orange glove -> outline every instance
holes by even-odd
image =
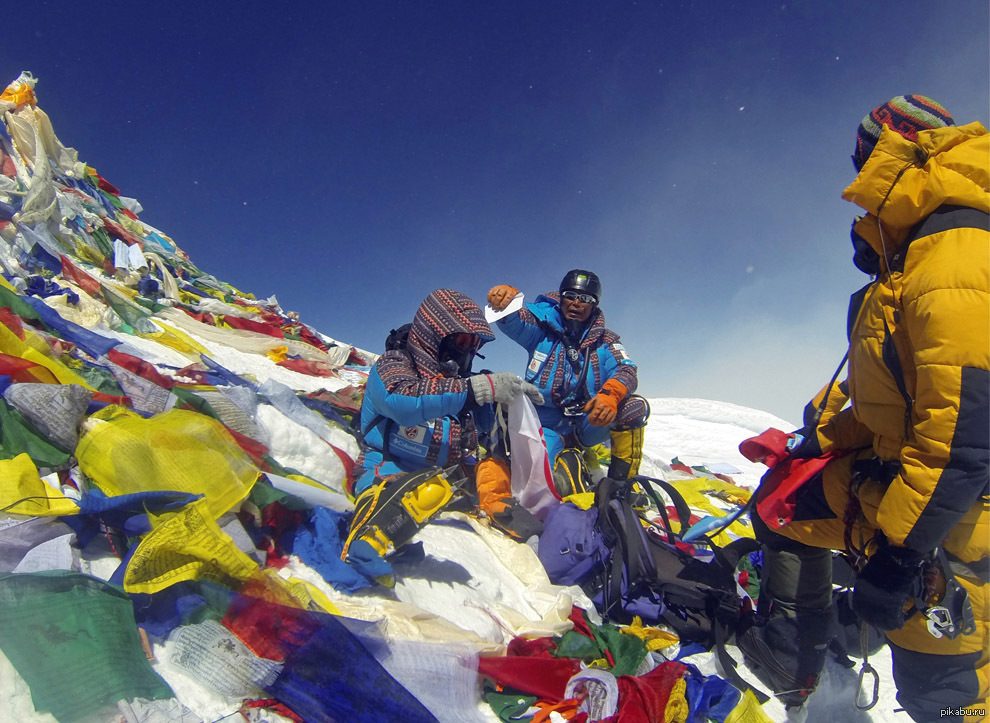
[[[518,289],[509,285],[496,285],[488,292],[487,299],[488,303],[497,311],[503,310],[518,293]]]
[[[617,415],[617,406],[627,394],[628,390],[625,385],[614,379],[609,379],[604,384],[602,389],[585,406],[584,411],[589,414],[589,422],[594,426],[609,426]]]

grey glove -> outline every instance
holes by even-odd
[[[492,403],[500,403],[509,404],[523,383],[520,377],[514,374],[506,372],[479,374],[469,377],[475,402],[480,405]]]
[[[521,390],[530,400],[535,405],[540,406],[544,404],[544,398],[538,387],[528,382],[523,381],[521,385]]]

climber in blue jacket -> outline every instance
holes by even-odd
[[[515,374],[504,372],[473,374],[472,367],[474,357],[482,345],[495,338],[478,305],[463,293],[442,288],[431,293],[421,304],[408,331],[408,339],[398,348],[387,351],[376,361],[367,381],[360,419],[365,448],[360,458],[354,490],[355,496],[389,475],[434,466],[446,467],[473,457],[481,441],[491,433],[495,425],[494,403],[509,404],[520,389],[535,401],[543,403],[539,392]]]
[[[606,327],[604,315],[599,306],[602,295],[602,286],[598,276],[590,271],[575,269],[565,275],[556,291],[541,295],[515,312],[498,320],[497,324],[503,332],[527,350],[530,358],[524,378],[539,389],[546,403],[538,409],[559,492],[562,496],[574,491],[572,482],[560,474],[558,457],[564,448],[584,448],[611,441],[611,460],[608,473],[612,479],[627,479],[636,475],[642,458],[643,436],[649,412],[646,400],[634,394],[638,383],[637,367],[627,354],[618,335]],[[519,291],[514,287],[500,284],[489,291],[487,301],[497,311],[505,309]]]

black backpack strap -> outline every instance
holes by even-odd
[[[624,533],[609,507],[609,495],[600,495],[601,484],[596,491],[596,500],[598,512],[598,525],[609,551],[609,561],[605,568],[605,575],[601,591],[603,604],[601,613],[604,621],[608,621],[617,607],[617,614],[622,612],[621,587],[623,571],[628,555],[627,543]]]
[[[712,623],[715,640],[714,648],[726,680],[743,693],[747,690],[751,691],[761,705],[765,704],[770,698],[766,693],[747,682],[737,671],[737,663],[728,652],[726,648],[726,635],[725,626],[717,620]]]
[[[600,481],[595,492],[599,526],[611,554],[602,591],[603,597],[602,619],[607,620],[613,612],[622,613],[622,578],[624,572],[627,584],[627,594],[631,594],[634,588],[639,589],[639,581],[652,581],[656,576],[656,570],[651,567],[652,560],[645,547],[645,534],[639,516],[629,503],[628,492],[631,485],[625,481],[616,481],[606,477]]]
[[[761,549],[760,543],[752,538],[739,538],[722,547],[715,543],[713,538],[718,536],[733,522],[748,513],[754,503],[755,497],[754,494],[740,512],[730,517],[726,523],[706,534],[701,537],[711,550],[719,564],[730,571],[734,571],[740,559],[744,556]]]
[[[389,445],[389,437],[396,425],[395,421],[381,414],[377,414],[373,419],[366,429],[361,429],[361,441],[365,441],[365,436],[376,426],[384,420],[386,422],[382,434],[383,439],[382,446],[383,462],[391,462],[395,460],[390,452]]]
[[[914,401],[907,389],[902,365],[897,351],[892,333],[887,322],[886,316],[883,316],[883,322],[885,335],[881,347],[881,353],[882,359],[895,382],[897,388],[904,400],[905,405],[904,426],[904,438],[909,439],[911,434],[912,417]]]
[[[753,538],[744,537],[746,538],[738,538],[720,549],[726,562],[734,569],[742,558],[754,552],[760,551],[762,547],[761,543]]]
[[[635,476],[634,481],[641,483],[657,507],[669,533],[668,537],[675,534],[678,540],[690,525],[690,509],[683,497],[673,486],[664,480],[643,476]],[[680,522],[680,528],[676,533],[670,524],[666,511],[666,507],[653,488],[654,484],[660,487],[672,500]]]

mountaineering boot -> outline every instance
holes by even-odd
[[[638,475],[643,452],[645,426],[629,427],[617,427],[610,431],[611,445],[611,459],[608,471],[608,477],[617,480],[626,480]]]
[[[818,684],[833,635],[832,586],[832,553],[829,549],[812,547],[785,537],[769,529],[758,514],[752,514],[755,536],[764,546],[761,586],[755,621],[767,620],[766,624],[755,624],[736,635],[737,643],[751,669],[787,707],[802,706]]]
[[[828,609],[798,610],[781,614],[774,614],[765,625],[752,625],[737,637],[737,644],[744,656],[746,664],[763,683],[771,688],[777,698],[787,707],[802,706],[818,684],[824,667],[831,637],[832,612]]]
[[[833,634],[832,589],[832,554],[830,549],[812,547],[786,538],[770,530],[756,513],[752,517],[756,538],[764,543],[764,562],[756,620],[768,620],[765,625],[755,624],[737,635],[737,643],[749,666],[786,706],[802,706],[818,684]]]
[[[585,460],[583,450],[573,447],[569,447],[562,450],[558,455],[554,463],[553,474],[553,480],[556,492],[562,498],[572,495],[590,491],[593,487],[589,469]]]
[[[355,509],[350,530],[341,555],[342,560],[347,561],[349,548],[355,540],[361,540],[369,544],[378,555],[384,558],[390,555],[406,542],[452,499],[453,493],[452,485],[463,483],[463,476],[457,468],[444,469],[432,467],[421,471],[402,473],[390,476],[362,492],[355,501]]]

